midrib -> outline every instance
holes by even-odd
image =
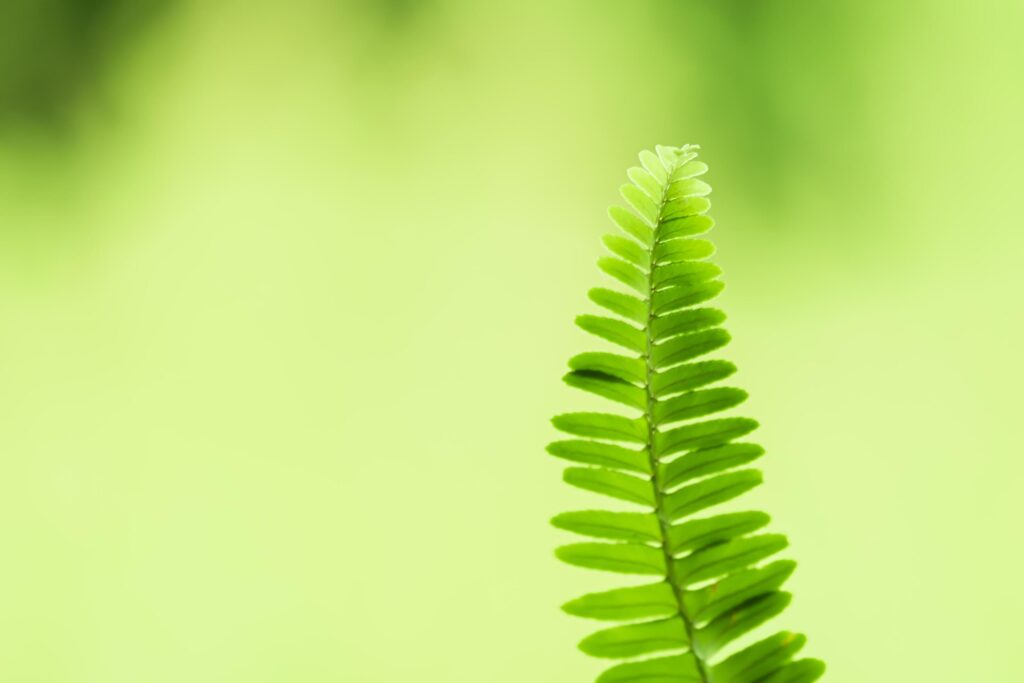
[[[645,366],[645,388],[647,396],[647,409],[645,415],[648,425],[647,446],[652,475],[655,500],[655,509],[659,524],[662,541],[661,546],[666,567],[666,580],[673,592],[677,605],[677,610],[683,624],[690,651],[693,655],[701,683],[710,683],[707,664],[695,650],[693,646],[696,628],[685,607],[684,592],[676,576],[673,556],[668,546],[669,530],[672,523],[665,516],[659,471],[659,460],[656,450],[656,429],[654,423],[654,409],[656,401],[651,388],[654,371],[652,364],[652,350],[653,344],[651,323],[654,317],[652,306],[654,288],[655,250],[659,242],[659,232],[673,174],[679,167],[678,163],[671,168],[666,169],[667,175],[658,209],[657,223],[653,229],[653,236],[648,267],[649,282],[648,301],[648,316],[644,331],[646,343],[644,356]]]

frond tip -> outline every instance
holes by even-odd
[[[697,159],[697,145],[643,151],[620,191],[629,207],[613,206],[608,215],[622,231],[603,238],[610,255],[599,259],[599,269],[629,290],[595,287],[588,295],[605,313],[580,315],[576,325],[608,343],[613,350],[582,353],[570,359],[565,383],[622,405],[628,412],[571,412],[553,418],[554,427],[574,437],[549,444],[549,454],[575,463],[564,472],[567,484],[632,505],[630,511],[586,510],[560,514],[551,521],[558,528],[596,540],[559,547],[555,555],[574,566],[649,577],[641,584],[582,596],[563,605],[564,611],[576,616],[621,624],[600,630],[580,642],[580,649],[594,657],[627,660],[603,672],[597,683],[811,683],[824,675],[824,663],[814,659],[794,659],[807,640],[801,635],[783,631],[748,644],[741,640],[784,610],[792,597],[781,589],[795,568],[795,562],[772,558],[789,545],[784,535],[764,532],[770,517],[759,511],[713,512],[717,506],[737,499],[762,482],[761,471],[747,467],[764,453],[760,446],[740,440],[758,427],[754,419],[720,415],[746,401],[746,391],[718,384],[736,371],[729,361],[703,358],[729,344],[724,312],[707,304],[723,290],[719,268],[707,260],[715,253],[713,243],[700,237],[713,228],[705,164]]]

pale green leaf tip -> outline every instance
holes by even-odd
[[[677,157],[700,150],[701,148],[699,144],[686,144],[679,146],[656,145],[655,150],[659,156],[663,156],[667,155],[673,157]]]

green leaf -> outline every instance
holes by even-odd
[[[716,579],[736,570],[748,567],[784,549],[788,544],[786,537],[778,534],[765,534],[756,536],[737,538],[721,544],[695,552],[675,562],[677,577],[687,585],[698,583],[712,579]]]
[[[657,204],[640,189],[634,185],[630,184],[625,184],[620,187],[620,193],[623,197],[638,214],[651,226],[657,225],[659,214],[659,208]]]
[[[747,392],[736,388],[722,387],[689,392],[655,403],[654,412],[655,421],[658,426],[668,423],[700,417],[731,408],[745,401],[748,396]]]
[[[788,560],[779,560],[759,568],[749,569],[734,573],[713,584],[698,590],[693,590],[685,592],[685,604],[688,612],[696,622],[702,623],[716,618],[733,608],[757,597],[779,589],[792,574],[796,566],[795,562]]]
[[[620,227],[623,231],[639,240],[644,245],[649,246],[654,243],[654,233],[651,227],[635,214],[628,209],[618,206],[614,206],[609,209],[608,213],[613,222]]]
[[[627,170],[627,175],[632,182],[639,187],[656,203],[660,203],[663,192],[663,185],[649,172],[645,168],[633,167]]]
[[[578,412],[559,415],[552,419],[552,424],[559,430],[573,435],[612,440],[627,441],[646,443],[647,437],[647,422],[644,418],[631,419],[612,414],[591,412]]]
[[[731,642],[780,613],[791,601],[790,593],[774,592],[747,602],[732,609],[713,620],[696,633],[693,645],[694,651],[703,659],[709,659]]]
[[[711,300],[718,296],[724,288],[724,283],[716,280],[711,281],[677,285],[671,288],[661,289],[653,292],[650,305],[655,315],[663,315],[673,311],[685,308]]]
[[[684,450],[705,449],[721,445],[752,432],[759,424],[750,418],[721,418],[683,426],[657,433],[655,441],[659,457],[664,457]]]
[[[710,209],[711,203],[706,197],[677,197],[676,199],[666,202],[662,212],[662,221],[667,222],[677,218],[704,214]]]
[[[764,527],[769,523],[770,518],[766,513],[753,511],[725,514],[694,520],[671,526],[668,533],[670,550],[674,554],[699,550],[745,535]]]
[[[644,168],[657,180],[659,184],[664,184],[669,178],[664,166],[655,154],[648,150],[644,150],[639,154],[639,158]]]
[[[650,513],[616,512],[589,510],[559,514],[550,521],[555,527],[578,534],[613,540],[661,543],[661,535],[657,517]]]
[[[691,653],[657,658],[623,664],[610,668],[596,679],[596,683],[700,683],[701,679],[695,660]]]
[[[581,315],[576,318],[576,324],[581,328],[590,333],[631,350],[643,354],[646,350],[647,340],[644,331],[622,321],[601,316],[589,315]]]
[[[763,455],[764,449],[757,444],[745,443],[732,443],[708,449],[693,451],[677,458],[668,463],[659,464],[659,479],[664,489],[669,490],[687,481],[747,464]]]
[[[791,660],[794,655],[801,650],[807,639],[802,635],[784,631],[756,643],[734,654],[714,667],[712,671],[712,679],[717,683],[754,683],[778,670]]]
[[[698,357],[714,351],[727,345],[731,338],[728,332],[721,328],[712,328],[697,332],[675,336],[654,346],[651,352],[652,363],[656,369],[661,370]]]
[[[633,657],[665,650],[677,649],[688,645],[684,622],[677,616],[661,620],[637,623],[614,627],[599,631],[582,640],[579,645],[580,649],[591,656],[616,659]]]
[[[770,561],[786,544],[785,536],[762,533],[770,518],[761,511],[702,513],[736,498],[762,482],[761,472],[743,468],[765,453],[759,445],[737,441],[758,426],[748,417],[713,417],[740,405],[748,396],[742,389],[717,385],[737,370],[728,360],[695,360],[725,347],[731,337],[723,328],[725,313],[702,304],[718,296],[724,288],[711,241],[698,237],[712,229],[710,186],[700,178],[707,170],[693,145],[679,147],[665,146],[640,153],[641,166],[626,171],[631,183],[620,189],[631,208],[612,207],[608,214],[623,232],[603,237],[610,254],[598,262],[603,271],[636,292],[630,295],[610,288],[590,289],[589,298],[610,314],[578,316],[578,327],[626,350],[622,353],[593,352],[574,356],[564,380],[569,385],[628,407],[634,418],[603,412],[567,413],[552,420],[558,429],[586,438],[558,440],[547,447],[553,455],[584,466],[565,469],[564,479],[573,486],[643,506],[640,511],[583,510],[559,514],[551,520],[556,528],[607,542],[578,543],[557,549],[557,556],[574,566],[658,577],[658,582],[585,595],[563,606],[570,614],[618,623],[583,640],[580,648],[593,656],[641,658],[607,669],[598,683],[812,683],[824,670],[817,660],[792,661],[804,638],[785,633],[762,640],[719,661],[718,652],[786,607],[788,596],[779,591],[796,566],[790,561]],[[676,654],[650,655],[672,649]]]
[[[673,172],[672,177],[673,182],[702,175],[708,171],[708,166],[703,162],[694,160],[681,165]]]
[[[655,503],[654,489],[651,481],[627,474],[612,470],[572,467],[566,469],[563,477],[566,482],[579,488],[641,505],[653,507]]]
[[[633,296],[604,288],[593,288],[588,293],[589,298],[595,303],[618,315],[642,324],[646,323],[648,316],[648,303]]]
[[[616,377],[624,381],[636,384],[645,384],[647,368],[644,361],[638,358],[603,352],[586,352],[573,357],[569,362],[569,367],[575,371],[595,372]]]
[[[650,265],[650,256],[648,252],[634,240],[618,235],[605,235],[602,239],[607,248],[615,254],[644,270],[648,269]]]
[[[695,389],[728,377],[735,373],[736,367],[730,362],[723,360],[709,360],[675,366],[669,369],[657,372],[653,376],[651,382],[651,389],[654,396],[660,400],[674,394]]]
[[[779,671],[757,683],[811,683],[819,679],[824,673],[826,669],[824,662],[816,659],[804,659],[789,664]]]
[[[756,470],[743,470],[716,476],[677,490],[664,497],[665,515],[670,521],[675,521],[717,504],[728,501],[757,486],[762,480],[762,474]]]
[[[660,242],[655,248],[654,252],[655,260],[658,264],[666,264],[691,260],[695,260],[707,258],[714,254],[715,249],[712,243],[706,240],[684,238]]]
[[[647,294],[649,288],[649,283],[647,275],[639,269],[632,265],[615,257],[603,257],[598,260],[599,268],[610,276],[641,293]]]
[[[563,379],[568,385],[599,395],[622,404],[642,410],[646,409],[647,395],[644,390],[632,384],[613,376],[598,372],[584,371],[574,371],[565,375]]]
[[[663,241],[684,237],[699,235],[709,232],[715,225],[714,221],[711,217],[701,214],[696,215],[682,215],[667,219],[663,218],[659,228],[659,239]]]
[[[713,263],[696,261],[686,261],[659,266],[653,273],[652,282],[659,289],[670,287],[696,284],[713,279],[721,274],[721,269]]]
[[[568,564],[581,567],[628,574],[665,576],[665,560],[661,549],[648,546],[629,543],[578,543],[559,547],[556,551],[556,556]]]
[[[669,201],[684,199],[691,197],[703,197],[711,193],[711,187],[705,182],[696,178],[682,178],[684,179],[674,180],[669,184],[666,195]]]
[[[645,618],[670,616],[679,612],[675,596],[669,584],[663,581],[657,583],[588,594],[563,605],[563,610],[570,614],[581,617],[609,621],[625,621]]]
[[[677,335],[690,333],[717,326],[726,320],[726,316],[721,310],[713,308],[697,308],[655,317],[651,322],[650,327],[652,339],[658,342]]]
[[[607,467],[645,474],[651,474],[649,457],[645,451],[637,451],[617,445],[591,441],[574,439],[557,441],[548,445],[547,450],[551,455],[570,461]]]

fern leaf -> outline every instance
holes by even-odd
[[[598,260],[599,268],[630,291],[601,287],[590,290],[588,297],[605,311],[577,317],[578,326],[616,349],[581,353],[570,360],[565,383],[626,407],[632,414],[593,412],[566,413],[553,419],[554,427],[576,438],[554,441],[547,451],[574,464],[563,475],[570,485],[628,504],[630,511],[594,509],[563,513],[551,520],[557,528],[594,540],[562,546],[555,555],[577,567],[653,577],[659,580],[585,595],[562,606],[569,615],[616,623],[585,638],[579,648],[595,657],[627,660],[604,671],[598,683],[811,683],[823,675],[825,665],[814,659],[794,659],[807,640],[800,634],[779,631],[744,647],[736,643],[783,611],[792,597],[781,589],[795,568],[793,561],[773,559],[789,545],[784,535],[765,532],[770,517],[760,511],[716,512],[715,507],[741,497],[762,482],[761,472],[747,466],[764,454],[760,445],[739,441],[757,428],[755,420],[726,414],[748,398],[743,389],[716,385],[736,372],[729,361],[704,358],[729,344],[723,311],[703,305],[723,291],[719,267],[707,261],[716,251],[711,241],[700,237],[715,225],[708,215],[710,187],[701,177],[707,170],[693,146],[659,148],[639,154],[641,165],[627,170],[629,182],[619,190],[629,207],[613,206],[608,215],[621,231],[603,238],[610,254]]]

